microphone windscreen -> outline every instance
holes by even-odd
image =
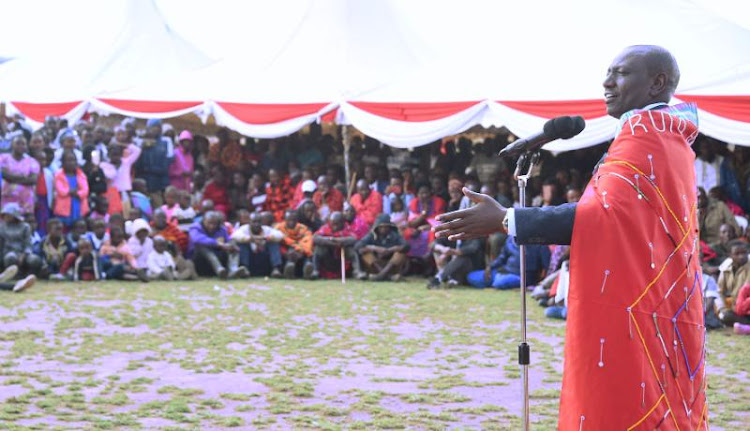
[[[568,139],[580,133],[585,127],[585,122],[582,117],[578,116],[574,117],[566,116],[557,117],[544,124],[544,134],[552,140],[561,139]]]

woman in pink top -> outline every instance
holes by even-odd
[[[190,131],[183,130],[178,137],[179,145],[174,151],[174,159],[169,168],[168,174],[170,180],[170,184],[180,190],[190,191],[191,182],[194,169],[194,160],[191,151],[192,151],[193,137]]]
[[[30,214],[34,212],[35,197],[35,187],[37,184],[37,178],[40,172],[40,167],[38,162],[27,154],[27,144],[26,139],[22,136],[18,136],[13,139],[11,146],[11,153],[4,154],[0,155],[0,169],[2,172],[2,188],[0,193],[3,204],[14,202],[18,204],[21,208],[22,213],[26,214]]]

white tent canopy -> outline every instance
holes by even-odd
[[[59,53],[59,46],[75,46],[75,40],[65,40],[69,23],[61,17],[42,29],[60,41],[52,47],[40,44],[27,52],[3,51],[13,28],[0,29],[0,56],[18,57],[0,66],[0,99],[37,122],[46,114],[66,115],[73,119],[88,110],[146,117],[168,117],[192,111],[202,116],[214,114],[218,122],[250,136],[271,137],[286,135],[313,121],[332,120],[353,126],[390,145],[406,147],[427,143],[478,125],[506,126],[519,137],[537,131],[549,117],[582,114],[587,120],[587,129],[575,139],[548,144],[547,149],[562,151],[596,144],[612,137],[615,120],[605,115],[601,85],[607,65],[623,47],[635,44],[659,44],[672,51],[681,66],[682,78],[675,100],[698,102],[702,132],[733,144],[750,144],[750,26],[731,17],[750,16],[750,7],[738,1],[732,14],[699,0],[580,0],[573,2],[543,1],[406,1],[304,0],[238,2],[226,0],[210,2],[163,0],[112,1],[106,12],[94,2],[80,0],[67,3],[67,14],[90,16],[85,10],[101,11],[93,38],[112,43],[97,51],[82,49],[83,56]],[[44,12],[48,2],[32,1],[8,9],[31,7]]]

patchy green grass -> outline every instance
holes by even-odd
[[[427,291],[421,281],[388,284],[251,280],[227,282],[206,280],[188,283],[41,283],[23,294],[2,293],[0,309],[0,429],[295,429],[519,429],[521,398],[516,352],[518,340],[518,293],[462,289]],[[749,353],[750,339],[721,331],[708,335],[709,395],[712,428],[750,429]],[[538,306],[529,308],[529,336],[532,347],[531,409],[534,430],[556,430],[557,401],[560,393],[564,323],[544,319]]]

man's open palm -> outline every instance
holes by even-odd
[[[507,210],[490,196],[474,192],[465,187],[461,190],[475,205],[469,208],[439,215],[437,219],[440,223],[434,229],[437,238],[447,237],[451,240],[466,240],[485,237],[497,232],[503,231],[503,220],[506,214]]]

